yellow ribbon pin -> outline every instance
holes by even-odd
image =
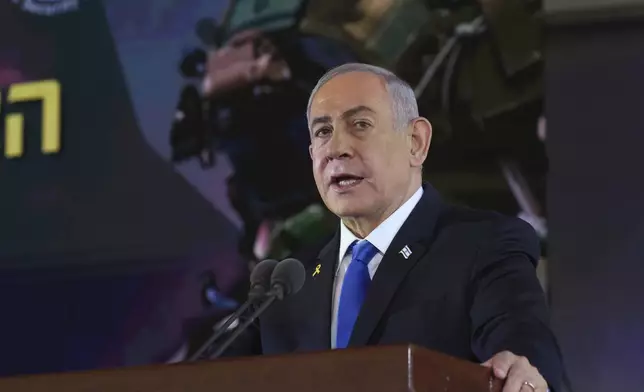
[[[320,274],[321,266],[321,264],[318,264],[315,269],[315,270],[312,275],[313,277],[319,274]]]

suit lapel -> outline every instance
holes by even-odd
[[[333,238],[320,252],[316,260],[307,270],[307,290],[303,293],[305,297],[310,299],[309,305],[306,310],[311,313],[308,319],[312,321],[309,325],[311,329],[307,336],[306,348],[312,350],[321,350],[330,349],[330,342],[331,338],[330,331],[331,327],[332,297],[333,283],[335,275],[335,270],[338,253],[339,240],[340,235],[338,230]]]
[[[384,313],[391,300],[408,273],[412,268],[426,252],[431,244],[434,229],[440,210],[440,201],[437,193],[430,185],[425,185],[423,196],[394,238],[383,258],[374,277],[355,325],[350,341],[348,346],[359,346],[366,345],[370,337]]]

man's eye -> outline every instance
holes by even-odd
[[[371,126],[370,125],[367,121],[359,121],[361,120],[354,122],[354,126],[359,129],[365,129]]]
[[[324,127],[325,128],[321,128],[316,131],[315,132],[315,136],[318,137],[324,136],[329,134],[332,131],[328,128]]]

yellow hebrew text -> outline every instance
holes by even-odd
[[[59,153],[61,145],[61,88],[59,82],[55,80],[37,81],[10,85],[7,100],[9,104],[34,101],[42,101],[42,134],[41,149],[44,154]],[[5,157],[14,158],[22,156],[24,149],[24,118],[22,114],[16,113],[7,115],[5,121]]]
[[[5,157],[10,158],[14,158],[22,156],[24,148],[23,116],[19,114],[11,114],[6,116],[5,139]]]

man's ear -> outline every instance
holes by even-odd
[[[308,150],[309,150],[309,154],[312,160],[313,158],[312,144],[310,144]]]
[[[411,132],[411,143],[410,147],[411,159],[410,163],[412,167],[421,167],[427,156],[432,137],[432,127],[430,122],[421,116],[413,121]]]

